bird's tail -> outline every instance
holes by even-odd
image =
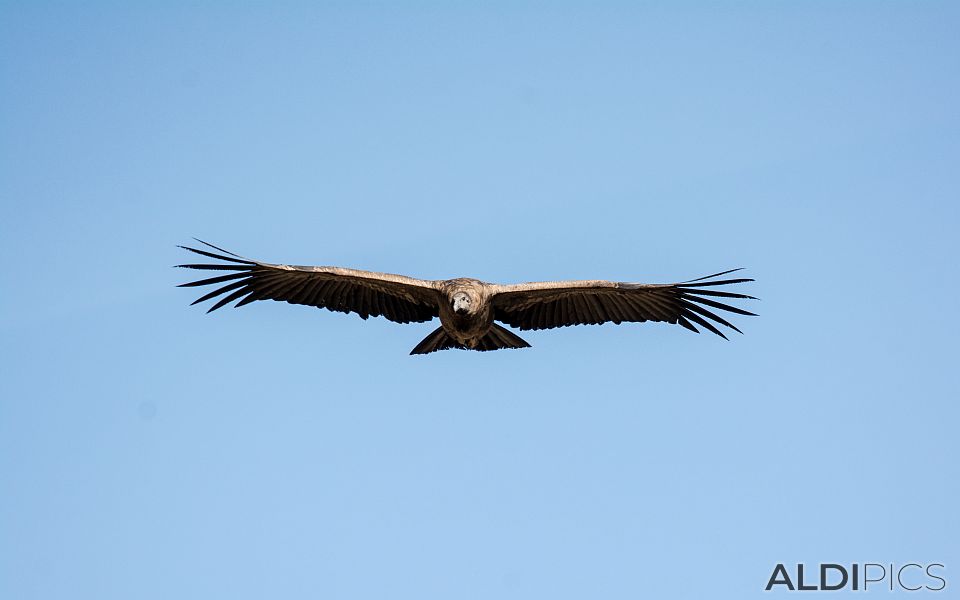
[[[523,348],[530,347],[529,343],[510,331],[494,323],[490,329],[473,350],[482,351],[496,350],[506,348]],[[409,354],[427,354],[433,352],[452,348],[463,349],[471,349],[459,343],[447,334],[442,326],[427,336]]]

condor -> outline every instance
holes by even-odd
[[[571,325],[654,321],[677,324],[699,334],[696,324],[726,339],[717,325],[741,331],[711,309],[755,317],[751,312],[710,298],[751,299],[755,297],[716,288],[753,281],[746,278],[717,279],[740,269],[736,269],[676,284],[648,284],[593,280],[541,282],[506,285],[486,283],[475,279],[423,280],[397,275],[326,266],[294,266],[250,260],[197,239],[210,250],[179,246],[187,251],[223,262],[176,265],[183,268],[230,272],[223,275],[186,283],[178,287],[217,285],[216,289],[198,298],[193,304],[223,296],[207,311],[212,312],[234,301],[237,308],[258,300],[274,300],[357,314],[363,319],[379,315],[397,323],[427,322],[439,316],[441,326],[420,342],[410,354],[423,354],[453,348],[483,351],[531,347],[527,342],[497,322],[523,330],[549,329]]]

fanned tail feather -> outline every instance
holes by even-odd
[[[489,351],[507,348],[512,348],[516,349],[530,347],[530,344],[512,332],[494,323],[488,332],[473,350],[482,351]],[[448,335],[441,326],[425,338],[410,352],[410,355],[431,353],[437,351],[449,349],[471,349],[461,344]]]

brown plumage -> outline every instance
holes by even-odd
[[[717,279],[738,269],[676,284],[642,284],[598,280],[541,282],[507,285],[491,284],[468,278],[435,281],[336,267],[271,264],[247,259],[197,239],[215,252],[183,246],[184,250],[225,262],[181,265],[177,267],[229,272],[222,275],[183,284],[179,287],[218,285],[213,291],[197,299],[193,304],[220,297],[208,313],[237,300],[236,308],[257,300],[276,300],[358,314],[362,319],[379,315],[397,323],[425,322],[439,316],[442,325],[416,346],[410,354],[423,354],[451,348],[485,351],[506,348],[523,348],[531,345],[495,321],[523,330],[556,328],[569,325],[656,321],[678,324],[697,333],[696,324],[726,339],[718,325],[740,332],[738,328],[710,309],[751,316],[755,314],[711,298],[756,299],[747,295],[715,289],[719,287],[753,281],[746,278]]]

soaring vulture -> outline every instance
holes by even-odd
[[[186,283],[178,287],[217,286],[214,290],[198,298],[193,304],[223,296],[207,311],[212,312],[236,300],[236,308],[258,300],[274,300],[357,314],[363,319],[379,315],[397,323],[427,322],[438,316],[442,325],[421,341],[410,354],[424,354],[452,348],[486,351],[504,348],[525,348],[531,345],[495,321],[523,330],[547,329],[572,325],[656,321],[677,324],[699,334],[696,324],[727,340],[717,325],[741,331],[713,310],[755,316],[750,312],[710,298],[737,299],[756,299],[747,295],[716,289],[720,287],[754,281],[746,278],[717,279],[740,269],[736,269],[675,284],[647,284],[592,280],[543,282],[503,285],[486,283],[475,279],[423,280],[397,275],[326,266],[294,266],[250,260],[197,239],[210,250],[179,246],[187,251],[224,262],[176,265],[184,268],[229,272],[223,275]]]

